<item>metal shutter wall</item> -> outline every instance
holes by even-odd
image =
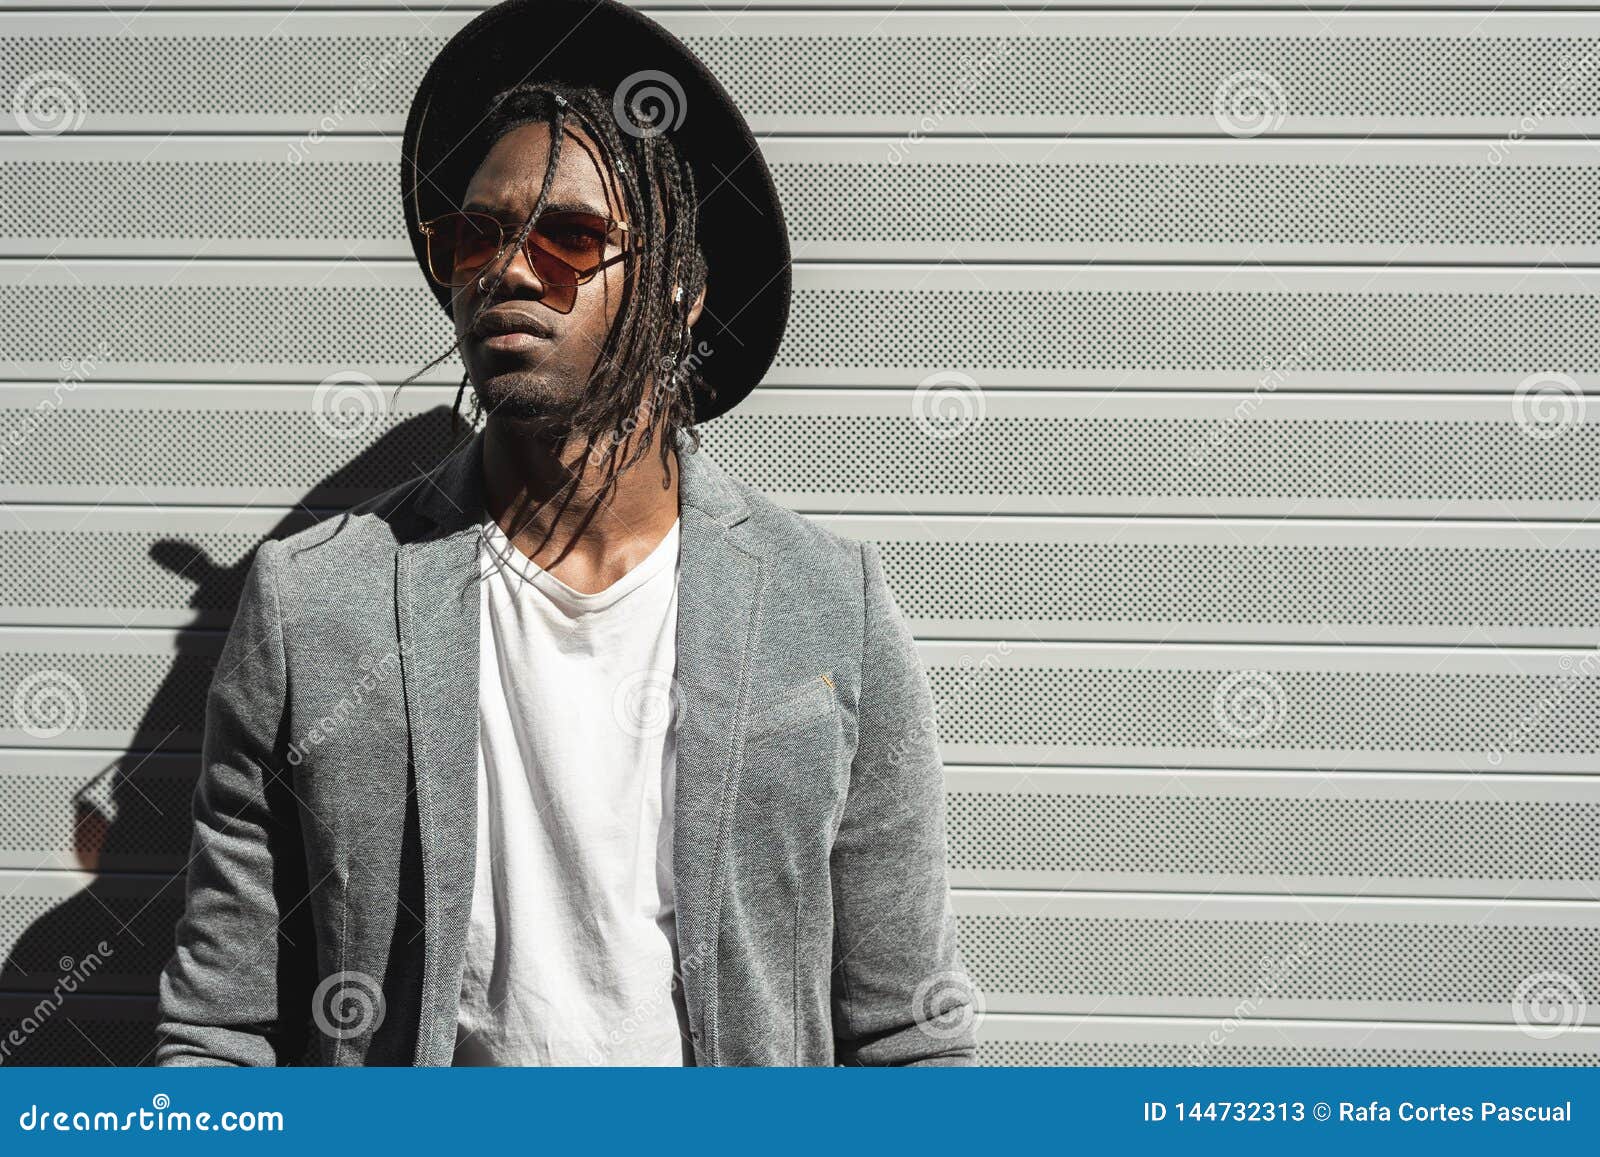
[[[1372,0],[1318,13],[1270,0],[1164,9],[1156,0],[1057,0],[1023,12],[978,0],[933,0],[915,12],[826,0],[799,11],[770,0],[653,12],[702,54],[751,116],[785,197],[797,261],[791,326],[763,390],[705,431],[706,449],[732,471],[843,536],[877,543],[930,675],[947,769],[950,863],[963,944],[984,998],[980,1059],[987,1064],[1595,1065],[1600,1062],[1600,400],[1600,162],[1600,16],[1574,1]],[[57,10],[0,14],[0,85],[19,112],[0,129],[0,749],[0,1030],[28,1035],[14,1063],[140,1063],[151,1050],[151,993],[178,911],[204,694],[252,550],[408,477],[444,450],[459,361],[394,388],[453,339],[410,258],[393,189],[398,135],[412,89],[435,48],[484,4],[309,0],[291,11],[62,1]],[[58,1013],[40,1020],[39,997],[105,935],[119,950]]]

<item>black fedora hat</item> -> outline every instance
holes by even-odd
[[[505,0],[475,17],[447,42],[425,73],[411,106],[404,133],[401,169],[403,202],[412,248],[426,277],[425,241],[418,224],[456,208],[481,158],[474,145],[480,121],[492,96],[522,81],[550,79],[612,91],[628,107],[639,98],[654,115],[647,132],[666,132],[693,170],[700,202],[697,229],[709,268],[703,313],[693,329],[694,346],[708,350],[698,367],[712,394],[696,393],[696,420],[705,421],[729,410],[754,389],[773,362],[787,321],[791,290],[789,241],[775,184],[753,133],[723,86],[679,39],[653,20],[616,0]],[[451,289],[428,279],[443,309],[451,311]]]

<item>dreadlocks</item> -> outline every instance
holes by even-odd
[[[688,356],[691,339],[686,315],[707,281],[706,261],[696,233],[696,195],[693,174],[666,133],[620,131],[609,94],[595,87],[546,80],[519,84],[497,94],[489,102],[467,147],[481,159],[502,136],[521,125],[542,120],[550,129],[549,158],[536,204],[492,274],[471,321],[456,328],[463,334],[494,299],[494,291],[545,206],[558,164],[568,117],[574,117],[600,149],[599,171],[614,174],[624,200],[624,213],[643,243],[624,287],[619,311],[566,429],[558,434],[557,454],[581,442],[576,469],[556,493],[528,511],[524,526],[550,501],[566,510],[593,465],[599,477],[577,537],[617,485],[618,478],[658,441],[664,487],[669,480],[668,459],[677,431],[686,430],[695,449],[700,445],[694,410],[695,392],[706,388],[697,359]],[[464,373],[451,415],[452,439],[470,375]],[[459,349],[459,335],[450,348],[406,379],[412,381]],[[479,400],[475,393],[472,427],[479,417]]]

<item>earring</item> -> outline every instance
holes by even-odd
[[[485,293],[489,292],[489,287],[485,276],[479,276],[477,284],[480,292]]]

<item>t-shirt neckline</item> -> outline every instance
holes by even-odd
[[[606,608],[640,587],[677,560],[681,518],[676,519],[662,539],[645,558],[609,586],[598,592],[587,593],[576,590],[534,562],[513,544],[495,519],[486,510],[481,512],[480,533],[480,551],[487,567],[506,566],[520,577],[533,584],[548,597],[570,611],[588,612]]]

